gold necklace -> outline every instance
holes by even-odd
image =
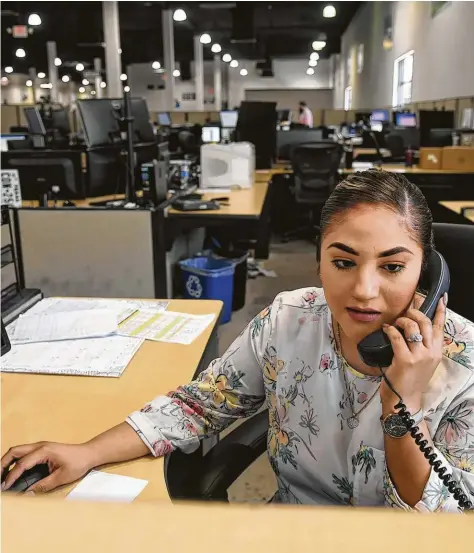
[[[359,425],[359,417],[366,407],[370,404],[372,400],[377,394],[380,387],[380,383],[377,388],[373,394],[365,403],[360,410],[356,412],[354,408],[353,398],[350,389],[346,374],[346,371],[349,366],[343,355],[339,324],[336,322],[336,332],[338,352],[343,363],[343,374],[345,385],[346,391],[349,401],[352,413],[352,416],[347,419],[347,424],[350,429],[356,429]]]

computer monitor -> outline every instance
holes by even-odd
[[[63,107],[59,109],[53,109],[51,113],[51,124],[52,128],[57,130],[62,136],[68,136],[71,132],[71,128],[68,113]]]
[[[282,109],[277,111],[277,120],[279,123],[284,122],[290,122],[292,117],[291,110],[287,109]]]
[[[123,99],[101,99],[79,100],[77,104],[87,147],[108,146],[122,143],[122,132],[127,128],[122,121],[124,108]],[[146,101],[142,98],[131,98],[131,104],[132,114],[134,118],[133,125],[134,134],[133,143],[155,142],[155,138]]]
[[[395,126],[403,128],[416,127],[417,125],[417,121],[416,114],[411,112],[396,112],[394,115],[394,122]]]
[[[9,142],[11,142],[16,141],[14,142],[20,141],[24,144],[26,137],[25,135],[15,134],[0,134],[0,151],[8,151],[9,149],[13,149],[11,145],[9,147]]]
[[[423,147],[430,146],[431,142],[430,129],[454,129],[455,111],[437,110],[419,110],[419,116],[420,140],[420,146]]]
[[[162,112],[157,114],[157,122],[159,126],[171,126],[171,122],[170,113],[168,112]]]
[[[220,111],[220,118],[221,126],[224,128],[234,128],[237,126],[238,116],[238,111],[236,110],[232,110],[228,111]]]
[[[382,132],[383,130],[383,122],[379,121],[371,121],[370,128],[371,126],[371,131],[378,132]]]
[[[202,142],[205,143],[219,143],[220,141],[220,127],[214,126],[206,126],[202,127]]]
[[[371,123],[372,122],[384,122],[389,121],[389,112],[388,110],[380,109],[381,110],[376,110],[372,111],[370,118]]]
[[[245,101],[241,103],[237,125],[236,132],[237,141],[251,142],[255,147],[256,165],[256,169],[260,169],[271,168],[273,161],[276,160],[276,138],[277,134],[276,127],[277,123],[276,102],[255,102]]]
[[[42,119],[38,109],[35,107],[28,107],[23,109],[28,126],[28,129],[31,134],[38,135],[46,135],[46,130]]]
[[[435,147],[439,147],[452,146],[453,142],[452,138],[452,134],[453,130],[451,129],[430,129],[429,134],[429,142],[426,146]]]

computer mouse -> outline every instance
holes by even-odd
[[[32,468],[25,471],[23,473],[6,492],[15,492],[17,493],[26,491],[30,487],[37,482],[43,479],[49,475],[49,469],[47,464],[38,464]],[[10,469],[10,467],[5,471],[5,476]]]

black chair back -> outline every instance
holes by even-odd
[[[436,249],[442,254],[446,261],[450,271],[451,281],[448,304],[449,308],[469,320],[474,322],[474,296],[473,292],[474,278],[474,225],[465,224],[434,223],[433,226]]]
[[[393,134],[387,134],[385,137],[386,144],[388,149],[391,153],[391,157],[395,159],[404,158],[405,152],[405,148],[403,138],[399,135]]]
[[[328,188],[330,190],[335,187],[339,180],[339,175],[338,171],[340,164],[343,152],[342,146],[336,143],[330,142],[316,142],[301,144],[293,149],[291,158],[293,171],[295,178],[295,182],[301,181],[301,185],[302,189],[313,190]]]

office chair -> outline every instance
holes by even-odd
[[[266,410],[245,421],[216,444],[207,454],[203,455],[202,447],[193,453],[187,455],[178,450],[168,454],[165,460],[165,478],[171,499],[210,500],[228,502],[227,490],[236,479],[259,457],[267,450],[268,411]],[[474,278],[474,265],[466,262],[466,255],[474,251],[474,226],[438,223],[433,224],[436,247],[445,258],[450,269],[451,281],[448,304],[451,309],[470,320],[474,321],[474,298],[470,292]]]
[[[342,146],[332,142],[314,142],[297,145],[291,152],[291,158],[294,180],[294,196],[297,205],[309,207],[309,222],[304,225],[283,234],[281,239],[286,242],[293,238],[308,238],[314,241],[319,230],[315,222],[319,220],[318,208],[322,207],[339,180],[338,170],[343,152]]]
[[[405,161],[405,148],[403,139],[400,135],[394,134],[388,134],[385,136],[385,140],[387,148],[391,153],[391,161],[397,162],[400,161]]]

